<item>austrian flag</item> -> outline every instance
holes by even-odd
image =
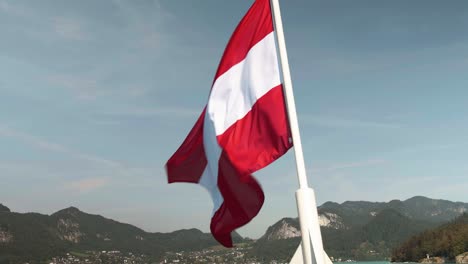
[[[188,136],[179,148],[168,161],[166,165],[169,183],[178,182],[198,183],[208,190],[214,202],[214,209],[210,226],[211,231],[216,240],[226,247],[232,247],[231,232],[247,223],[259,213],[264,201],[264,194],[259,184],[251,174],[268,165],[288,151],[292,146],[283,93],[276,50],[274,30],[269,0],[256,0],[235,30],[226,48],[215,76],[207,104]]]

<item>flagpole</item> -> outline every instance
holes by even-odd
[[[324,264],[325,260],[322,241],[318,219],[318,214],[315,199],[315,195],[313,189],[309,188],[307,178],[303,153],[296,110],[291,78],[282,23],[279,0],[270,0],[271,2],[278,47],[279,52],[280,64],[283,77],[283,89],[285,94],[286,108],[288,115],[296,162],[297,173],[299,184],[299,188],[296,192],[296,199],[298,210],[299,220],[301,228],[302,240],[302,256],[304,264]]]
[[[283,29],[279,4],[279,0],[271,0],[272,5],[272,9],[278,45],[280,61],[284,84],[283,87],[285,94],[286,104],[294,147],[294,151],[296,159],[296,164],[299,183],[300,188],[308,188],[307,176],[306,175],[305,165],[300,135],[296,110],[289,65]]]

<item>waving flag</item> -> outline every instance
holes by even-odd
[[[186,182],[197,183],[205,187],[211,195],[214,205],[210,228],[213,235],[220,243],[227,247],[232,247],[231,232],[247,223],[259,213],[264,201],[264,194],[259,184],[251,174],[266,166],[284,154],[292,146],[280,76],[270,4],[270,0],[256,0],[235,30],[226,48],[215,76],[208,102],[194,126],[183,143],[166,164],[169,183],[178,182]]]

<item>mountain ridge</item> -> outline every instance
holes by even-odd
[[[45,261],[54,256],[62,255],[70,251],[84,252],[88,250],[106,251],[115,250],[147,255],[156,259],[160,258],[168,251],[177,251],[182,248],[189,250],[200,250],[217,244],[210,234],[194,228],[165,233],[150,233],[132,225],[120,222],[97,215],[85,213],[75,207],[69,207],[48,215],[33,213],[0,212],[0,262],[7,261],[12,263],[38,261]],[[237,233],[233,238],[237,241],[243,240]]]
[[[468,211],[468,203],[450,201],[439,199],[433,199],[422,196],[416,196],[402,201],[395,199],[385,202],[351,201],[346,201],[342,203],[327,202],[318,207],[319,219],[324,246],[329,256],[345,259],[376,260],[388,259],[391,254],[391,250],[405,239],[424,230],[449,221],[461,214]],[[253,246],[254,255],[258,255],[267,260],[272,259],[289,260],[300,241],[300,231],[293,237],[282,234],[280,230],[289,230],[297,228],[299,224],[297,218],[283,218],[267,229],[267,231]],[[288,219],[289,226],[284,226],[284,219]],[[273,237],[279,239],[265,239]]]
[[[88,250],[117,250],[145,254],[157,259],[162,257],[166,252],[196,251],[219,245],[211,235],[195,228],[183,229],[167,233],[157,232],[147,232],[133,225],[119,222],[97,214],[90,214],[72,206],[57,211],[49,215],[34,213],[22,213],[12,212],[8,207],[0,205],[0,262],[5,259],[14,263],[33,259],[45,260],[55,255],[59,255],[71,250],[82,252]],[[468,203],[459,202],[416,196],[403,201],[394,199],[388,202],[349,201],[341,203],[327,202],[318,207],[319,217],[325,249],[331,257],[363,260],[384,259],[390,256],[390,249],[409,236],[452,219],[458,214],[468,211]],[[289,260],[300,241],[300,231],[298,219],[285,217],[276,222],[267,229],[264,235],[255,241],[245,240],[237,233],[231,234],[236,242],[248,243],[252,248],[249,254],[263,260],[273,259],[280,260]]]
[[[10,212],[10,209],[2,204],[0,202],[0,212]]]

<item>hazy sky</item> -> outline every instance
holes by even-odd
[[[211,198],[202,187],[192,184],[167,184],[163,165],[181,143],[204,106],[220,57],[233,30],[252,2],[248,0],[178,0],[132,1],[116,0],[44,1],[0,0],[0,202],[19,212],[33,211],[48,214],[72,205],[90,213],[99,214],[152,231],[164,232],[193,227],[208,231],[212,208]],[[434,198],[468,202],[468,1],[389,1],[283,0],[281,5],[309,180],[316,192],[318,202],[356,200],[385,201],[422,195]],[[297,187],[293,151],[256,175],[264,189],[266,200],[262,211],[251,223],[239,230],[241,234],[255,238],[263,234],[267,227],[283,217],[297,215],[294,194]]]

